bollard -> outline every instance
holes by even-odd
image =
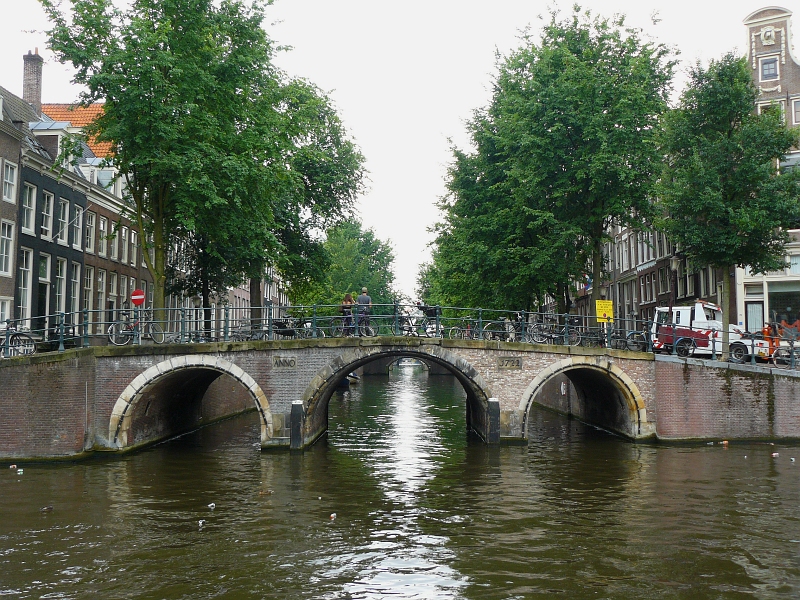
[[[312,337],[316,338],[317,336],[317,305],[315,304],[312,309]]]
[[[751,344],[750,361],[753,366],[756,364],[756,360],[755,349],[754,347],[755,335],[751,336]]]
[[[6,319],[5,340],[3,350],[3,354],[6,359],[10,356],[10,336],[11,332],[10,327],[11,327],[11,323],[10,319]]]
[[[270,300],[267,307],[268,311],[268,339],[273,341],[273,304]]]
[[[711,338],[712,350],[712,360],[715,361],[717,360],[716,345],[717,334],[716,330],[712,330],[710,334]]]
[[[482,308],[478,308],[478,330],[475,334],[479,337],[477,338],[481,340],[483,329]]]
[[[488,419],[487,442],[489,444],[500,444],[500,404],[498,398],[489,398],[487,412]]]
[[[302,401],[294,401],[291,406],[290,421],[290,450],[301,450],[303,445],[302,435],[303,413],[303,405]]]
[[[82,345],[84,348],[89,347],[89,333],[88,335],[89,327],[89,313],[88,309],[84,308],[82,312],[83,314],[83,328]]]
[[[59,311],[58,316],[59,342],[58,352],[65,352],[64,339],[64,313]]]
[[[394,330],[393,332],[395,336],[399,335],[399,304],[395,298],[394,305]]]
[[[223,336],[223,340],[226,342],[230,341],[229,338],[229,306],[224,306],[224,313]]]
[[[442,337],[442,333],[440,327],[440,308],[437,304],[435,307],[435,337]]]
[[[186,334],[186,312],[184,307],[180,307],[180,343],[186,343],[185,332]]]

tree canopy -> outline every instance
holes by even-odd
[[[800,215],[797,172],[782,173],[777,166],[792,147],[798,145],[798,130],[785,127],[779,107],[754,110],[759,91],[753,82],[746,59],[730,54],[704,68],[698,63],[691,71],[689,84],[682,96],[678,107],[666,116],[662,145],[666,158],[659,191],[660,227],[693,265],[724,268],[726,273],[733,266],[749,267],[753,272],[765,272],[782,268],[788,228],[797,226]],[[730,276],[723,278],[724,333],[728,331],[729,316]]]
[[[360,190],[364,160],[344,131],[328,99],[314,86],[301,80],[290,80],[272,64],[275,48],[263,29],[265,2],[229,0],[134,0],[124,11],[116,8],[111,0],[72,0],[72,12],[66,16],[52,0],[40,0],[51,20],[50,44],[59,59],[76,67],[75,81],[85,87],[81,102],[104,102],[104,112],[86,133],[114,145],[111,161],[127,184],[127,200],[142,241],[145,259],[155,283],[154,305],[163,308],[167,271],[167,251],[176,236],[194,234],[194,239],[216,243],[207,256],[227,258],[215,267],[243,276],[260,277],[266,264],[277,264],[288,277],[306,277],[318,244],[311,230],[347,216],[347,203]]]
[[[468,153],[454,149],[455,159],[449,173],[448,195],[441,203],[445,219],[438,225],[432,284],[447,301],[504,307],[531,307],[547,296],[566,299],[567,284],[591,272],[595,282],[602,279],[602,253],[609,226],[639,224],[648,218],[652,188],[661,160],[654,138],[661,114],[666,110],[674,64],[667,47],[643,40],[639,31],[625,27],[623,16],[610,19],[595,17],[576,6],[571,16],[561,21],[554,12],[538,43],[526,35],[523,46],[499,61],[492,101],[487,109],[477,111],[469,127],[475,151]]]

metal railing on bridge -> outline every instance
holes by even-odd
[[[338,305],[188,308],[164,309],[162,319],[155,320],[151,309],[85,310],[0,322],[0,357],[6,358],[48,351],[64,351],[69,348],[106,344],[176,344],[340,337],[402,336],[514,342],[608,348],[644,352],[662,352],[684,357],[701,356],[716,359],[723,354],[721,331],[632,319],[618,319],[614,322],[599,322],[596,316],[393,303],[375,304],[368,308],[355,304],[348,308]],[[729,355],[734,362],[768,362],[779,367],[794,367],[799,364],[800,348],[793,345],[798,333],[787,328],[769,336],[739,332],[728,344]]]

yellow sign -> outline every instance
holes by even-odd
[[[597,321],[599,322],[614,323],[613,312],[613,300],[596,300],[596,309]]]

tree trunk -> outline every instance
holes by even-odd
[[[722,315],[722,351],[721,360],[727,362],[729,355],[730,306],[730,296],[731,286],[730,267],[724,267],[722,279],[722,297],[721,301]]]
[[[602,268],[603,264],[602,243],[598,238],[593,244],[592,255],[592,291],[590,299],[589,314],[595,313],[596,301],[601,300]],[[596,319],[597,315],[595,314],[595,326],[599,326],[599,323]]]
[[[263,297],[260,278],[252,278],[249,280],[250,300],[252,325],[253,329],[261,325],[262,319],[262,308],[263,304],[262,299]]]

